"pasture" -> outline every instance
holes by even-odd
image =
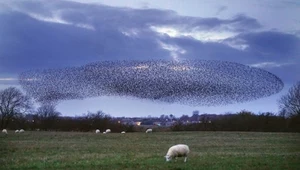
[[[250,169],[281,169],[285,170],[290,169],[300,169],[300,133],[271,133],[249,132],[155,132],[150,134],[142,133],[130,133],[122,134],[118,133],[104,134],[96,134],[93,132],[35,132],[27,131],[22,134],[16,134],[10,130],[8,135],[0,134],[0,169],[8,170],[13,169],[18,170],[35,169],[52,170],[65,169],[80,170],[84,169],[119,170],[133,169],[154,170],[179,170],[220,169],[229,170],[241,169],[245,170]],[[171,145],[179,143],[184,143],[189,145],[191,152],[186,163],[183,162],[183,158],[178,158],[178,161],[165,162],[164,156]]]

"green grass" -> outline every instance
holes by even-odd
[[[169,170],[178,170],[221,169],[228,170],[241,169],[245,170],[250,169],[280,169],[284,170],[291,169],[300,169],[300,133],[269,133],[247,132],[159,132],[150,134],[140,133],[130,133],[122,134],[116,133],[106,134],[102,134],[74,132],[31,132],[27,131],[22,134],[15,134],[11,131],[8,135],[0,134],[0,169],[18,169],[22,170],[31,169],[70,169],[74,170],[89,169],[104,169],[113,170],[118,169]],[[183,158],[179,158],[177,161],[165,162],[164,156],[171,145],[179,143],[184,143],[189,145],[191,151],[187,163],[183,163]]]

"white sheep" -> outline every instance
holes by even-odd
[[[147,128],[146,133],[152,133],[152,129],[148,129]]]
[[[95,133],[100,133],[100,130],[98,129],[96,129]]]
[[[7,130],[5,128],[4,130],[3,128],[2,133],[8,134]]]
[[[166,158],[166,162],[167,161],[173,160],[171,159],[173,158],[177,159],[177,157],[185,157],[184,162],[188,161],[187,160],[187,157],[190,151],[188,146],[184,144],[178,144],[176,145],[175,145],[169,148],[169,149],[165,157]]]
[[[15,130],[15,133],[19,133],[19,130]]]
[[[109,133],[112,131],[110,129],[105,129],[107,130],[104,132]]]
[[[124,134],[127,132],[123,131],[120,133]]]
[[[25,132],[22,128],[21,130],[20,128],[19,133],[21,133]]]

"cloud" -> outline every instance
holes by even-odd
[[[87,4],[65,1],[4,1],[0,15],[0,60],[0,72],[15,74],[32,69],[58,68],[79,66],[93,62],[107,60],[136,60],[165,59],[174,60],[197,59],[231,61],[246,64],[254,64],[267,62],[280,63],[299,63],[299,37],[293,34],[271,31],[260,31],[262,26],[256,19],[245,15],[236,15],[232,18],[223,19],[182,16],[173,11],[156,9],[137,9],[107,6],[103,5]],[[278,66],[271,69],[279,69]]]
[[[269,62],[263,62],[261,63],[252,64],[249,66],[260,68],[267,68],[280,67],[290,65],[294,63],[283,63]]]
[[[0,78],[0,81],[11,81],[18,80],[16,78]]]
[[[127,59],[141,59],[170,58],[169,49],[161,48],[161,43],[169,44],[162,41],[163,37],[159,36],[156,31],[153,31],[153,27],[174,27],[180,29],[184,32],[191,30],[195,30],[195,34],[187,35],[182,35],[185,37],[193,37],[197,39],[197,35],[204,33],[203,30],[207,29],[211,30],[223,27],[232,31],[237,30],[241,30],[244,26],[240,23],[245,23],[249,20],[253,28],[258,25],[256,22],[252,23],[252,19],[245,16],[241,16],[233,19],[225,20],[214,18],[182,17],[171,11],[152,9],[140,9],[118,8],[100,5],[90,5],[78,3],[59,1],[44,2],[34,1],[10,1],[6,5],[10,7],[10,12],[2,13],[0,17],[0,22],[5,23],[0,31],[3,36],[0,43],[2,63],[1,71],[14,70],[17,72],[32,68],[45,68],[71,66],[102,60]],[[213,37],[212,33],[206,33],[205,37]],[[173,52],[172,57],[176,56]]]
[[[7,77],[0,77],[0,85],[17,85],[19,80],[17,78]]]
[[[249,50],[259,53],[263,55],[281,55],[277,57],[279,57],[283,59],[286,58],[291,58],[296,57],[300,55],[300,49],[298,48],[300,45],[300,39],[294,35],[285,33],[270,31],[266,31],[262,32],[259,32],[243,34],[239,35],[238,38],[244,40],[247,45],[248,45],[250,49]]]
[[[223,43],[228,45],[236,49],[245,50],[253,55],[253,58],[259,59],[261,63],[262,62],[268,60],[274,60],[277,62],[300,62],[300,49],[298,48],[300,45],[300,38],[293,34],[279,32],[273,31],[263,31],[261,32],[256,32],[242,33],[224,40]]]
[[[162,42],[159,42],[159,43],[163,49],[170,51],[170,55],[174,61],[179,61],[180,57],[181,54],[185,54],[186,52],[185,50],[176,45],[166,44]]]
[[[171,37],[190,37],[203,42],[218,42],[221,40],[223,40],[238,34],[239,33],[236,33],[228,31],[213,30],[209,31],[205,30],[193,30],[195,31],[180,30],[174,27],[163,27],[151,26],[150,28],[154,31],[159,33],[163,35],[164,34],[165,34]]]
[[[92,25],[81,23],[75,23],[69,22],[60,18],[61,17],[57,15],[51,16],[53,17],[48,17],[37,14],[32,13],[28,13],[29,16],[35,19],[46,22],[62,24],[71,25],[81,28],[93,30],[95,30],[95,29]]]
[[[256,20],[243,15],[238,15],[233,18],[234,19],[224,20],[216,18],[207,18],[185,17],[178,17],[171,22],[163,24],[157,25],[153,24],[150,27],[153,31],[173,37],[191,37],[201,41],[217,41],[225,39],[236,35],[242,32],[246,32],[250,29],[256,29],[260,28],[260,24]]]
[[[220,15],[220,14],[228,9],[228,7],[226,6],[220,6],[217,11],[216,14],[216,15]]]

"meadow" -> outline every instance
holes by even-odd
[[[292,169],[300,169],[300,133],[274,133],[252,132],[156,132],[151,134],[147,134],[139,132],[122,134],[118,133],[104,134],[96,134],[92,132],[47,132],[27,131],[22,134],[15,134],[10,130],[8,135],[0,134],[0,169],[7,170],[11,169],[18,170],[34,169],[53,170],[65,169],[80,170],[82,169],[117,170],[141,169],[146,170],[190,170],[219,169],[230,170],[241,169],[245,170],[250,169],[273,169],[283,170]],[[171,145],[179,143],[184,143],[189,145],[191,152],[186,163],[180,158],[176,161],[166,162],[164,156]]]

